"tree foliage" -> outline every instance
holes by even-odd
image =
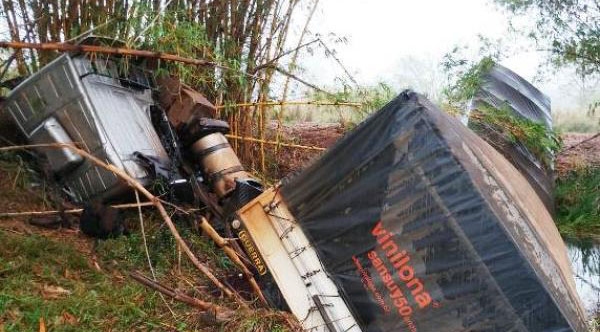
[[[446,55],[443,65],[446,72],[454,76],[450,84],[443,90],[449,104],[458,103],[464,103],[470,101],[480,89],[483,82],[483,76],[491,70],[495,64],[494,59],[490,56],[486,56],[477,62],[469,62],[465,60],[454,60],[450,55]]]
[[[283,53],[292,17],[300,0],[242,0],[238,1],[196,0],[108,0],[92,1],[70,0],[31,1],[19,0],[3,0],[1,9],[12,40],[32,42],[59,42],[72,40],[86,33],[108,36],[124,41],[128,46],[172,53],[188,57],[211,60],[234,69],[225,72],[215,68],[194,68],[196,75],[187,75],[188,83],[200,88],[214,100],[218,97],[216,90],[231,94],[222,98],[239,101],[253,97],[262,89],[263,81],[269,82],[273,72],[272,65],[277,65],[276,57]],[[25,66],[34,70],[40,65],[44,65],[57,55],[46,51],[38,53],[33,51],[26,55],[20,55],[17,60],[22,74],[26,74]],[[184,69],[170,67],[178,73]],[[256,75],[252,82],[244,79]],[[251,75],[239,75],[246,72]]]
[[[575,65],[581,74],[600,73],[600,0],[494,0],[497,4],[518,16],[525,16],[529,22],[532,17],[536,20],[531,30],[526,32],[537,44],[540,50],[549,51],[551,61],[557,66],[570,65]]]
[[[398,92],[385,82],[379,82],[378,84],[370,86],[352,86],[346,85],[340,90],[330,93],[315,92],[310,95],[311,99],[318,100],[343,103],[348,101],[361,104],[361,108],[353,108],[352,117],[348,119],[343,116],[339,107],[332,108],[337,112],[339,112],[341,124],[348,129],[356,126],[358,122],[362,121],[370,115],[382,108],[394,98]]]

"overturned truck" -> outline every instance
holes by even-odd
[[[276,187],[264,190],[259,182],[246,173],[224,136],[228,129],[227,123],[210,118],[212,109],[208,102],[188,95],[196,107],[183,112],[177,98],[152,95],[152,82],[140,73],[123,75],[78,54],[64,55],[13,90],[4,107],[32,143],[75,142],[148,185],[162,171],[176,169],[175,176],[211,189],[218,203],[223,222],[229,223],[254,266],[254,271],[273,306],[292,312],[307,331],[585,331],[585,320],[562,241],[544,204],[525,177],[498,152],[454,118],[449,117],[421,96],[407,90],[343,138],[308,169]],[[114,178],[65,150],[39,149],[48,159],[54,173],[76,201],[97,198],[110,200],[128,189]],[[179,157],[197,166],[197,172],[180,176]],[[153,120],[154,106],[172,115],[165,131],[165,122]]]

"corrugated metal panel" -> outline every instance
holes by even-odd
[[[482,85],[471,102],[470,111],[491,106],[498,110],[508,110],[512,115],[545,125],[548,129],[552,129],[551,103],[549,98],[527,81],[510,70],[496,63],[489,71],[482,76]],[[554,204],[553,189],[554,185],[553,174],[553,162],[554,156],[550,150],[542,155],[536,155],[521,141],[512,139],[504,131],[494,127],[476,118],[471,118],[468,122],[468,126],[506,157],[527,179],[543,201],[549,211],[554,211]]]
[[[164,163],[168,163],[169,159],[151,123],[147,110],[154,103],[148,93],[135,92],[117,85],[104,82],[104,77],[89,75],[82,80],[92,104],[99,122],[108,137],[112,151],[107,147],[108,155],[116,154],[117,158],[123,162],[132,160],[134,151],[140,152],[146,155],[154,156]],[[135,178],[146,177],[145,171],[133,162],[124,163],[126,171]]]

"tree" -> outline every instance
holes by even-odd
[[[499,5],[515,15],[515,18],[525,18],[529,22],[533,17],[535,24],[525,31],[537,44],[540,50],[547,51],[553,64],[559,67],[569,65],[574,65],[580,73],[585,75],[600,73],[600,0],[493,0]]]

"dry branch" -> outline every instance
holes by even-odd
[[[183,57],[175,54],[128,48],[91,45],[74,44],[68,43],[29,43],[14,41],[0,41],[0,48],[10,48],[18,50],[23,49],[32,49],[46,51],[54,51],[80,53],[96,53],[112,55],[118,55],[138,57],[157,59],[166,61],[177,62],[195,66],[203,66],[214,67],[222,69],[236,71],[235,69],[219,64],[215,62],[202,59],[196,59]],[[240,73],[254,79],[261,79],[254,75],[247,73]]]
[[[204,311],[210,311],[214,313],[218,322],[225,322],[232,318],[234,314],[234,312],[228,308],[216,305],[210,302],[203,301],[199,299],[189,296],[150,279],[136,271],[131,273],[130,272],[130,277],[142,284],[152,289],[170,297],[176,300],[190,305]]]
[[[70,209],[62,211],[58,210],[29,211],[12,212],[8,212],[0,213],[0,218],[21,217],[36,216],[40,216],[53,215],[62,213],[69,214],[77,214],[83,212],[83,208],[79,208],[75,209]],[[118,209],[126,209],[142,207],[154,207],[154,203],[150,202],[141,202],[140,204],[134,203],[121,204],[111,205],[111,207]],[[178,211],[181,211],[187,213],[199,211],[199,209],[188,209],[184,210],[178,207]]]
[[[15,217],[37,216],[41,216],[58,214],[62,213],[71,214],[75,214],[83,212],[82,207],[77,209],[70,209],[62,211],[58,210],[31,211],[15,212],[10,212],[0,213],[0,218]],[[134,203],[122,204],[112,205],[113,208],[120,209],[125,209],[143,207],[152,207],[155,205],[151,202],[141,202],[140,204]]]
[[[558,153],[558,155],[562,154],[573,149],[577,147],[593,140],[599,137],[600,135],[600,133],[597,133],[590,137],[572,145],[563,149],[563,150]]]
[[[319,41],[321,40],[319,39],[315,39],[311,41],[304,44],[300,44],[294,49],[286,51],[282,53],[273,59],[271,59],[268,63],[257,66],[255,70],[254,71],[256,72],[276,63],[278,60],[290,54],[294,53],[295,56],[299,51],[299,50]],[[303,39],[300,39],[300,43],[301,41]],[[294,62],[293,59],[292,62]]]
[[[264,305],[268,306],[268,303],[261,290],[252,273],[242,261],[234,249],[230,246],[229,246],[228,242],[219,235],[208,221],[206,218],[202,217],[199,223],[199,225],[204,232],[221,248],[235,265],[242,271],[253,290]]]
[[[268,66],[268,68],[272,68],[277,71],[283,75],[295,80],[296,81],[303,84],[304,85],[329,96],[334,96],[334,94],[327,91],[295,75],[280,67],[274,66]]]
[[[145,232],[143,216],[141,207],[141,203],[139,198],[139,194],[137,190],[134,190],[135,194],[136,200],[138,207],[137,207],[140,224],[140,228],[142,235],[144,249],[146,256],[149,268],[154,281],[157,280],[154,268],[153,269],[152,261],[150,257],[149,250],[147,244],[147,240]],[[173,317],[176,318],[176,316],[171,307],[165,299],[163,294],[161,292],[160,296],[165,305]]]

